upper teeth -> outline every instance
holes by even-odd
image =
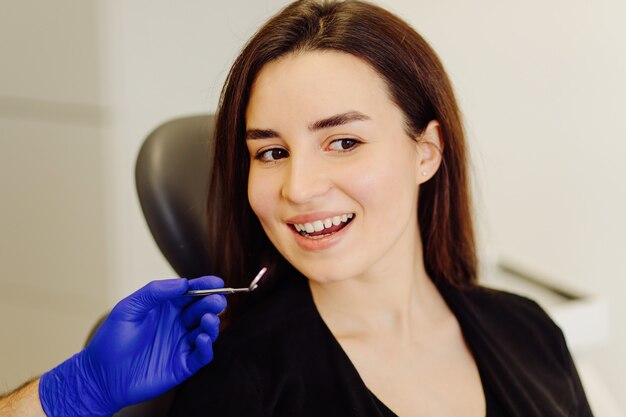
[[[338,225],[342,222],[346,222],[353,217],[353,213],[345,214],[314,221],[309,223],[298,224],[294,224],[294,226],[298,232],[305,231],[306,233],[310,233],[322,231],[323,229]]]

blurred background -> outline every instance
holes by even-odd
[[[67,0],[0,0],[0,335],[0,391],[8,390],[57,364],[80,349],[90,328],[115,302],[152,279],[176,276],[154,244],[143,218],[134,189],[134,161],[143,139],[156,125],[177,116],[214,111],[226,73],[242,45],[261,24],[288,2],[276,0],[257,1]],[[473,159],[477,224],[486,276],[500,259],[508,259],[532,271],[579,288],[607,302],[609,336],[601,342],[575,353],[599,382],[594,408],[604,407],[603,415],[620,415],[626,408],[626,323],[626,262],[626,122],[626,25],[626,3],[616,0],[555,0],[550,2],[385,0],[377,2],[410,22],[437,50],[454,84],[464,116]]]

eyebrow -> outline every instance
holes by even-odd
[[[370,120],[370,117],[357,111],[351,111],[334,115],[311,123],[307,128],[311,131],[315,131],[343,125],[351,122],[358,121]],[[270,129],[247,129],[245,137],[246,140],[265,139],[272,138],[281,136],[277,131]]]

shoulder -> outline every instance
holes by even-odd
[[[496,308],[500,310],[509,311],[513,313],[525,312],[532,314],[546,314],[537,302],[527,297],[506,291],[478,285],[471,287],[454,289],[457,293],[478,308],[485,309]]]
[[[502,391],[510,392],[512,387],[526,394],[520,398],[517,406],[521,409],[528,405],[528,399],[532,399],[534,405],[539,409],[551,410],[541,415],[591,416],[591,412],[581,383],[562,331],[538,303],[526,297],[504,291],[481,287],[462,289],[453,289],[449,287],[442,292],[457,316],[477,355],[491,367]]]
[[[478,286],[470,288],[457,290],[456,299],[469,314],[482,318],[484,323],[496,327],[505,327],[513,324],[529,331],[553,333],[560,333],[560,330],[545,310],[535,301],[527,297],[505,291]]]
[[[563,332],[541,306],[533,300],[526,297],[499,290],[478,286],[462,289],[448,287],[443,290],[443,294],[465,332],[472,337],[479,339],[481,344],[487,344],[496,349],[504,355],[512,355],[509,359],[521,360],[539,357],[554,364],[563,364],[569,355]]]

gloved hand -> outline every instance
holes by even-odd
[[[181,383],[211,361],[213,356],[212,345],[218,335],[219,321],[217,314],[225,308],[227,299],[222,295],[211,295],[200,298],[182,295],[189,289],[223,288],[223,281],[217,277],[209,276],[192,280],[176,279],[153,281],[117,304],[86,348],[41,377],[39,388],[40,399],[44,410],[49,417],[72,416],[109,416],[126,406],[155,397]]]

